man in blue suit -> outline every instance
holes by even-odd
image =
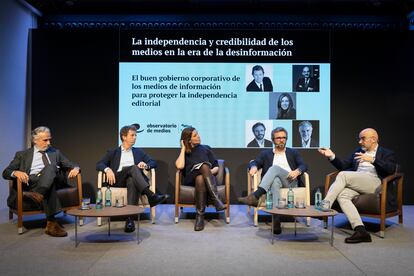
[[[150,206],[152,207],[164,201],[168,198],[168,195],[157,195],[150,190],[148,182],[142,170],[148,170],[157,166],[156,162],[149,157],[145,152],[140,149],[133,147],[136,140],[136,127],[133,125],[122,127],[120,131],[120,138],[122,142],[121,146],[108,151],[104,157],[96,164],[96,170],[105,172],[110,186],[114,185],[118,187],[127,187],[127,191],[128,197],[126,202],[130,205],[134,205],[137,203],[139,194],[147,195]],[[125,226],[125,232],[131,232],[135,231],[135,225],[131,217],[127,219]]]
[[[254,175],[258,169],[262,169],[262,180],[257,190],[246,197],[238,198],[239,202],[251,206],[257,207],[259,198],[264,194],[271,189],[273,193],[274,202],[278,201],[280,189],[282,187],[297,187],[300,182],[300,175],[307,171],[307,167],[302,158],[296,150],[286,147],[286,143],[288,136],[286,129],[282,127],[277,127],[272,131],[271,136],[275,146],[273,150],[268,149],[261,152],[259,156],[249,164],[249,174]],[[280,221],[278,216],[274,221],[274,234],[281,234]]]
[[[359,134],[359,147],[348,159],[344,160],[338,158],[332,150],[325,148],[319,149],[319,152],[330,160],[331,164],[340,171],[336,178],[335,182],[331,185],[325,199],[329,201],[331,207],[335,200],[337,200],[342,210],[347,217],[352,227],[355,231],[353,235],[345,239],[345,243],[350,243],[371,242],[371,236],[366,230],[357,209],[351,200],[359,194],[374,193],[381,184],[382,179],[396,171],[398,165],[397,164],[394,152],[378,145],[378,136],[377,131],[371,128],[363,129]]]

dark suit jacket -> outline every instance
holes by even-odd
[[[298,147],[302,148],[302,143],[300,135],[300,133],[297,138],[294,140],[293,145],[294,147]],[[319,147],[319,141],[312,138],[311,137],[310,146],[311,147]]]
[[[110,150],[108,150],[106,154],[96,165],[96,170],[99,171],[104,171],[105,168],[109,167],[115,173],[116,173],[118,169],[120,164],[121,154],[121,147],[117,147],[117,148]],[[152,160],[143,150],[133,147],[132,146],[132,150],[134,159],[134,164],[137,165],[142,161],[146,163],[150,168],[156,168],[156,165],[157,167],[156,161]]]
[[[20,151],[16,153],[14,158],[9,165],[3,172],[3,178],[9,180],[16,180],[11,175],[13,171],[21,171],[30,174],[31,165],[33,160],[34,149],[33,147],[26,150]],[[79,165],[71,161],[67,158],[57,149],[50,147],[46,152],[52,165],[57,167],[63,170],[70,169],[75,167],[79,167]],[[14,188],[7,201],[9,206],[13,206],[17,195]]]
[[[398,164],[397,164],[394,152],[388,149],[379,146],[376,153],[375,160],[373,164],[380,179],[382,179],[391,174],[395,173]],[[365,153],[361,148],[358,148],[348,159],[342,160],[337,157],[331,161],[332,165],[340,171],[356,171],[358,167],[358,164],[354,158],[356,153],[360,152]]]
[[[260,147],[256,139],[253,139],[252,141],[248,143],[247,147]],[[264,147],[271,147],[273,146],[272,142],[266,139],[264,139]]]
[[[264,77],[263,80],[263,91],[270,92],[274,91],[273,90],[272,82],[271,82],[270,78],[266,77]],[[246,90],[249,91],[261,92],[260,88],[256,83],[254,80],[252,80],[247,87]]]
[[[249,170],[252,166],[256,166],[258,169],[262,169],[262,175],[261,173],[262,179],[270,167],[273,166],[273,162],[274,154],[273,149],[268,149],[261,152],[257,158],[249,163]],[[298,151],[290,148],[286,148],[286,157],[291,170],[294,170],[298,168],[303,173],[307,171],[307,166],[304,162]],[[302,181],[298,177],[298,182],[299,186],[302,186]]]
[[[319,79],[311,78],[310,78],[307,86],[305,83],[305,78],[301,77],[303,78],[299,78],[297,82],[295,87],[295,91],[312,92],[318,92],[319,90]]]

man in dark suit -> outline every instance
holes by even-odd
[[[325,199],[329,201],[331,207],[335,200],[337,200],[342,210],[347,217],[352,227],[355,231],[353,235],[345,239],[345,243],[350,243],[371,242],[371,236],[366,230],[359,214],[351,200],[359,194],[374,193],[381,184],[382,179],[396,171],[397,165],[394,152],[378,145],[378,133],[372,128],[363,129],[359,134],[359,141],[360,147],[346,160],[339,159],[330,149],[323,148],[319,149],[320,153],[329,159],[333,166],[341,171],[337,176],[335,181],[330,187]]]
[[[138,201],[138,196],[142,194],[147,195],[150,206],[152,207],[164,201],[168,198],[168,195],[158,195],[151,191],[147,180],[142,170],[154,168],[157,166],[156,162],[152,159],[140,149],[133,147],[136,140],[136,127],[133,125],[122,127],[120,131],[120,138],[122,142],[121,146],[108,151],[104,157],[96,164],[96,169],[106,173],[109,185],[114,185],[120,187],[127,187],[127,191],[128,197],[126,202],[130,205],[136,205]],[[131,232],[135,231],[135,225],[133,220],[130,216],[126,221],[125,226],[125,232]]]
[[[302,158],[296,150],[286,147],[286,143],[288,136],[286,129],[278,127],[273,130],[271,135],[275,146],[273,150],[268,149],[261,152],[257,158],[249,163],[249,174],[253,176],[260,169],[262,169],[262,180],[257,190],[246,197],[238,198],[239,202],[250,206],[257,207],[259,198],[271,189],[273,194],[273,202],[278,202],[280,189],[282,187],[297,186],[301,181],[299,176],[307,171],[307,167]],[[274,221],[274,234],[281,234],[280,220],[277,215]]]
[[[307,121],[303,121],[299,124],[298,128],[299,132],[299,136],[295,139],[293,144],[295,148],[296,147],[306,148],[317,147],[319,146],[319,141],[316,139],[312,138],[313,128],[311,122]]]
[[[47,217],[47,224],[45,233],[51,236],[60,237],[67,236],[67,232],[55,221],[55,214],[59,212],[60,207],[60,203],[56,193],[56,186],[60,184],[58,169],[71,169],[68,175],[69,178],[75,177],[80,171],[79,166],[68,159],[57,149],[50,147],[51,135],[49,128],[41,126],[32,131],[32,139],[33,147],[26,150],[17,152],[14,158],[9,165],[3,172],[3,178],[10,180],[14,180],[18,179],[27,186],[24,188],[23,197],[31,199],[36,204],[43,204],[43,208]],[[14,188],[8,199],[8,205],[15,208],[17,195]]]
[[[252,127],[252,131],[255,137],[252,141],[248,143],[247,147],[262,147],[260,148],[267,147],[272,147],[272,142],[264,138],[266,129],[264,124],[260,122],[256,122]]]
[[[295,87],[295,91],[302,92],[318,92],[319,90],[319,79],[310,76],[310,69],[308,66],[304,66],[302,72],[302,76],[304,77],[300,77],[297,82]]]
[[[254,79],[249,83],[246,89],[248,91],[257,92],[261,92],[265,91],[266,92],[272,92],[273,90],[272,82],[271,82],[270,78],[266,77],[264,77],[264,71],[263,67],[259,65],[255,65],[252,69],[252,74]]]

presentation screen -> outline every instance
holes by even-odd
[[[330,147],[330,35],[328,31],[177,31],[121,31],[120,38],[119,75],[119,127],[135,123],[139,124],[138,141],[140,147],[161,148],[180,147],[180,133],[185,127],[192,126],[199,131],[203,143],[215,148],[247,148],[272,147],[271,130],[277,127],[284,127],[288,132],[287,147],[307,148]]]

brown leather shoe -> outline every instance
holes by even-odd
[[[32,200],[38,204],[39,204],[39,205],[43,203],[44,197],[42,194],[36,192],[26,191],[28,192],[23,192],[23,196]]]
[[[238,200],[239,202],[250,206],[257,207],[259,201],[258,200],[253,193],[251,194],[246,197],[242,197],[238,198]]]
[[[53,221],[47,221],[47,225],[45,231],[45,233],[51,236],[56,237],[63,237],[67,236],[67,233],[57,222]]]

